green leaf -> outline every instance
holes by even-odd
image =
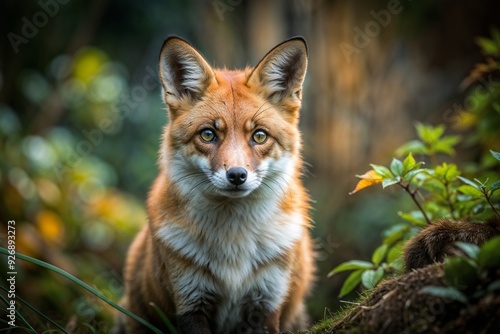
[[[438,140],[433,147],[434,151],[437,153],[444,153],[450,155],[454,155],[455,151],[453,147],[454,146],[460,141],[460,137],[458,136],[447,136]]]
[[[500,161],[500,152],[495,152],[497,151],[490,150],[490,151],[492,155],[495,159]]]
[[[382,244],[381,246],[377,247],[372,256],[372,261],[375,265],[379,265],[385,257],[387,253],[388,249],[388,245],[386,244]]]
[[[490,284],[488,285],[486,289],[488,292],[492,292],[496,291],[500,289],[500,280],[495,280],[497,281],[494,281]]]
[[[410,153],[419,154],[427,154],[429,153],[427,148],[424,143],[418,140],[414,140],[404,144],[395,151],[395,155],[398,156],[402,156],[406,155]]]
[[[340,272],[345,271],[359,269],[370,269],[374,267],[373,263],[365,261],[356,260],[352,260],[343,263],[335,267],[328,275],[328,277],[330,277]]]
[[[450,257],[445,260],[444,266],[445,274],[445,278],[449,284],[457,288],[466,287],[471,285],[477,282],[478,278],[477,274],[477,270],[473,264],[471,260],[461,257]]]
[[[409,222],[413,225],[419,227],[423,227],[427,226],[427,224],[426,220],[421,211],[416,210],[408,213],[398,212],[398,215],[403,219]]]
[[[394,175],[398,176],[402,176],[403,172],[403,163],[399,160],[395,158],[394,157],[390,165],[390,169]]]
[[[498,45],[491,39],[482,37],[478,37],[476,41],[477,41],[477,43],[485,54],[493,56],[497,55],[500,53],[500,49]]]
[[[339,294],[339,298],[340,298],[346,295],[356,288],[356,287],[361,281],[361,277],[364,271],[365,270],[356,270],[350,274],[344,282],[341,288],[341,290]]]
[[[500,268],[500,236],[496,236],[483,244],[480,251],[478,255],[477,261],[478,265],[481,269],[491,269]]]
[[[384,189],[385,188],[392,185],[399,183],[401,181],[401,177],[397,176],[397,177],[385,179],[382,181],[382,185]]]
[[[447,189],[444,183],[436,177],[434,177],[426,180],[426,182],[421,186],[424,188],[428,190],[433,193],[437,194],[443,197],[446,197],[447,191]]]
[[[379,165],[371,164],[370,165],[375,172],[379,175],[385,178],[392,178],[393,176],[389,169],[387,167]]]
[[[405,174],[407,175],[404,176],[404,180],[408,182],[412,182],[410,181],[418,174],[422,172],[426,171],[426,169],[415,169],[417,170],[412,170]]]
[[[488,192],[491,192],[491,196],[496,190],[500,189],[500,180],[495,182],[488,188]]]
[[[479,204],[474,206],[473,205],[472,212],[476,215],[483,213],[485,210],[485,205],[482,203]],[[470,201],[469,199],[468,201]]]
[[[417,134],[420,139],[424,142],[428,144],[432,144],[436,143],[438,139],[442,136],[445,130],[445,128],[443,125],[439,125],[435,127],[429,125],[425,125],[421,123],[417,123],[416,126]]]
[[[362,284],[367,288],[370,289],[374,288],[377,284],[383,277],[384,273],[384,268],[380,267],[376,270],[367,270],[362,273],[361,280]]]
[[[389,267],[393,269],[395,271],[399,273],[403,273],[405,270],[405,265],[403,260],[400,256],[393,261],[389,263]]]
[[[389,250],[389,251],[387,255],[387,261],[388,263],[392,263],[399,259],[401,259],[403,253],[402,249],[403,251],[404,242],[402,241],[397,243]]]
[[[404,236],[408,231],[410,227],[406,224],[399,224],[393,226],[384,233],[385,235],[385,239],[384,237],[383,243],[389,245],[387,246],[391,246],[397,241],[402,240]]]
[[[466,255],[472,259],[476,259],[479,253],[480,249],[478,245],[467,243],[461,242],[457,242],[456,244]]]
[[[458,177],[460,180],[468,185],[469,185],[479,190],[480,189],[479,184],[478,186],[475,182],[464,177],[458,176]]]
[[[411,152],[410,152],[404,160],[403,163],[403,174],[405,174],[412,170],[416,165],[416,161],[413,156]]]
[[[452,299],[461,302],[465,304],[468,302],[466,295],[461,292],[455,288],[451,287],[433,286],[424,286],[420,291],[420,293],[423,293],[432,295],[436,297]]]
[[[455,164],[451,164],[443,163],[442,165],[438,166],[436,166],[435,170],[435,174],[434,176],[440,180],[448,182],[454,181],[460,174],[460,172]]]
[[[484,196],[484,195],[481,191],[476,188],[469,185],[463,185],[458,188],[458,189],[460,192],[473,198],[480,198]]]

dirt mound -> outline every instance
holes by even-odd
[[[500,279],[500,269],[493,272],[476,287],[468,288],[466,292],[468,303],[463,303],[453,299],[433,295],[420,291],[427,286],[447,286],[444,277],[443,264],[435,264],[387,281],[382,284],[370,293],[357,305],[353,307],[335,320],[335,324],[331,328],[331,333],[392,333],[498,333],[500,329],[500,288],[486,294],[485,287],[491,282]]]

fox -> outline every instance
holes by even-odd
[[[301,36],[288,39],[270,50],[255,67],[236,70],[212,68],[199,52],[184,39],[174,36],[166,39],[160,51],[158,70],[162,89],[162,97],[168,113],[168,122],[164,129],[158,157],[159,172],[149,192],[147,202],[148,224],[137,234],[128,251],[124,272],[124,295],[121,305],[159,329],[168,332],[168,327],[156,309],[160,310],[180,333],[276,333],[304,328],[309,322],[305,302],[312,286],[315,272],[313,243],[310,233],[312,221],[309,215],[311,201],[303,183],[302,140],[298,125],[302,100],[302,87],[306,75],[308,51],[306,42]],[[131,318],[120,315],[115,333],[150,333],[147,328]]]

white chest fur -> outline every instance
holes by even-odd
[[[206,289],[214,290],[220,300],[217,310],[216,318],[221,330],[232,328],[241,315],[242,299],[256,291],[266,296],[273,296],[267,302],[271,308],[277,307],[286,295],[290,273],[289,269],[276,265],[266,265],[267,263],[285,253],[301,236],[304,222],[298,213],[285,214],[281,213],[276,202],[246,198],[216,207],[200,199],[195,200],[197,204],[185,214],[192,224],[189,229],[173,224],[167,223],[158,230],[157,234],[170,248],[195,262],[199,266],[210,271],[217,279],[207,282],[208,278],[201,273],[191,272],[184,277],[182,284],[186,294],[195,299],[198,294],[191,292]],[[256,294],[255,299],[263,297]]]

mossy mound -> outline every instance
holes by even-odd
[[[467,288],[464,292],[468,299],[468,303],[463,303],[456,300],[444,297],[439,297],[420,291],[427,286],[447,286],[444,277],[443,264],[435,264],[386,281],[368,294],[357,304],[342,312],[335,317],[311,329],[310,333],[392,333],[498,333],[500,329],[500,288],[486,293],[486,286],[492,282],[500,279],[500,270],[493,271],[476,286]]]

